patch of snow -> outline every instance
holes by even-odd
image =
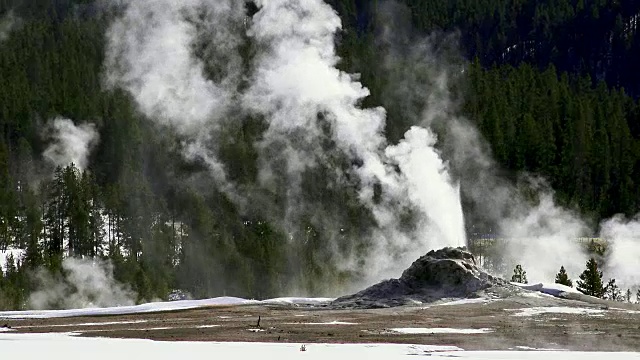
[[[525,297],[536,298],[543,298],[544,296],[544,295],[548,296],[550,295],[535,292],[526,292],[521,294],[521,296]]]
[[[48,318],[82,316],[111,315],[117,315],[169,311],[192,309],[201,307],[218,306],[232,306],[266,304],[299,305],[316,305],[325,304],[333,300],[329,298],[278,298],[261,301],[244,299],[233,297],[220,297],[216,298],[197,300],[185,300],[149,303],[139,305],[103,308],[93,308],[58,310],[7,311],[0,313],[0,318],[11,319],[40,318]]]
[[[510,283],[519,287],[526,290],[535,291],[550,295],[557,297],[564,293],[575,293],[582,294],[574,288],[567,286],[555,283],[543,283],[527,284],[523,284],[515,282]]]
[[[526,350],[543,351],[563,351],[565,350],[559,349],[553,349],[537,348],[526,346],[517,346],[515,347],[522,350]]]
[[[96,329],[75,331],[72,333],[76,334],[100,332],[119,331],[145,331],[149,330],[153,331],[162,330],[185,329],[189,329],[210,328],[219,327],[222,325],[202,325],[198,326],[167,326],[163,327],[139,328],[115,329]]]
[[[285,323],[285,325],[357,325],[358,323],[347,322],[339,321],[332,321],[330,322],[317,322],[301,323],[303,322],[295,323]]]
[[[445,306],[458,305],[475,304],[480,303],[488,303],[492,300],[488,298],[470,298],[466,299],[461,299],[447,302],[438,304],[435,305],[441,305]]]
[[[640,311],[636,310],[630,310],[619,308],[610,308],[610,310],[614,310],[622,312],[629,314],[640,314]]]
[[[148,303],[139,305],[103,308],[93,308],[60,310],[41,310],[19,311],[12,311],[0,312],[0,318],[12,319],[17,318],[50,318],[80,316],[115,315],[156,312],[181,310],[213,306],[242,305],[259,304],[259,301],[230,297],[220,297],[211,299],[172,301]]]
[[[30,328],[37,327],[35,328],[50,327],[63,327],[98,326],[114,325],[125,324],[129,324],[146,323],[148,320],[136,320],[134,321],[122,321],[104,322],[84,323],[64,324],[38,325],[18,326],[15,328]]]
[[[248,331],[253,332],[262,332],[266,331],[264,329],[256,328],[250,328],[252,329],[247,329]]]
[[[280,298],[269,299],[261,301],[261,304],[270,305],[320,305],[327,304],[336,299],[334,298],[310,298],[288,297],[282,297]]]
[[[442,328],[393,328],[389,330],[397,333],[406,334],[476,334],[489,333],[495,331],[489,328],[471,329]]]
[[[15,331],[15,329],[13,328],[4,327],[0,327],[0,333],[4,332],[8,332]]]
[[[588,308],[559,307],[531,307],[533,308],[510,309],[504,309],[507,311],[520,311],[512,315],[515,316],[534,316],[549,313],[574,314],[582,315],[599,316],[604,316],[604,310]]]
[[[169,311],[192,309],[201,307],[218,306],[229,306],[252,305],[264,304],[271,305],[275,304],[280,305],[306,305],[310,306],[326,304],[333,300],[332,298],[298,298],[294,297],[270,299],[262,301],[245,299],[233,297],[217,297],[217,298],[194,300],[185,300],[158,302],[129,306],[102,308],[94,308],[59,310],[6,311],[0,313],[0,318],[11,319],[40,318],[48,318],[82,316],[111,315],[117,315]]]

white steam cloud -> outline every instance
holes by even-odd
[[[135,305],[135,294],[125,286],[117,282],[113,276],[113,268],[111,264],[97,260],[87,260],[67,258],[62,261],[62,267],[64,276],[55,278],[45,271],[38,272],[36,279],[39,283],[39,288],[30,294],[29,301],[30,308],[38,310],[104,307]]]
[[[133,95],[142,113],[186,138],[185,155],[205,159],[220,186],[237,189],[225,176],[224,167],[217,158],[216,139],[226,115],[231,113],[257,116],[264,119],[268,127],[256,147],[259,151],[259,184],[266,189],[281,185],[278,179],[285,177],[286,210],[282,224],[287,232],[295,226],[302,200],[301,185],[303,172],[320,164],[330,166],[329,151],[323,148],[325,140],[330,140],[334,149],[353,165],[346,171],[358,179],[356,185],[346,182],[338,185],[356,186],[362,203],[370,209],[378,223],[378,229],[374,231],[375,248],[366,263],[367,272],[375,277],[395,275],[416,257],[434,247],[465,245],[465,236],[458,187],[449,176],[448,167],[434,148],[437,138],[428,128],[413,127],[398,145],[389,146],[383,134],[386,118],[383,108],[364,109],[359,104],[370,92],[352,75],[338,70],[334,36],[341,27],[340,18],[329,5],[320,0],[256,0],[259,11],[248,22],[242,1],[189,0],[180,2],[165,0],[126,1],[123,13],[108,30],[105,80],[109,87],[122,87]],[[249,40],[254,51],[247,69],[243,65],[238,48]],[[410,212],[418,217],[417,228],[410,231],[402,228],[401,214]],[[337,181],[344,181],[343,170],[334,168]],[[235,194],[237,200],[248,196]]]
[[[600,236],[608,240],[609,244],[607,258],[607,265],[604,270],[607,278],[615,278],[617,283],[624,288],[631,288],[640,286],[640,219],[637,215],[633,220],[626,220],[621,216],[617,216],[605,221],[601,225]]]
[[[329,5],[321,1],[270,0],[257,2],[261,10],[254,16],[249,35],[266,49],[257,59],[251,86],[245,95],[245,103],[253,112],[264,115],[269,125],[261,146],[273,142],[284,142],[296,160],[290,161],[287,169],[295,189],[297,179],[304,166],[313,166],[315,159],[322,159],[322,149],[315,143],[323,136],[319,116],[329,123],[331,137],[338,149],[355,164],[351,170],[360,178],[360,200],[372,210],[380,228],[375,236],[377,249],[368,257],[366,266],[375,279],[395,275],[419,254],[442,245],[456,246],[465,244],[463,221],[457,189],[452,183],[445,165],[434,148],[436,138],[429,129],[415,127],[407,132],[406,139],[396,146],[388,146],[383,132],[386,118],[383,108],[363,109],[358,105],[370,92],[353,76],[338,70],[334,35],[341,26],[339,17]],[[409,208],[420,213],[419,230],[407,235],[400,230],[400,211]],[[374,200],[375,185],[381,186],[382,199]],[[301,134],[305,137],[302,148],[297,144],[302,141],[294,134]]]
[[[92,148],[98,142],[98,133],[93,124],[86,123],[76,126],[71,120],[62,118],[56,118],[46,129],[45,135],[53,141],[42,154],[52,165],[63,167],[70,165],[72,162],[79,170],[84,170],[88,164],[88,157]]]
[[[231,109],[233,97],[241,77],[241,60],[238,50],[242,37],[244,5],[242,1],[230,0],[186,0],[182,1],[164,0],[128,0],[121,2],[126,8],[107,31],[107,44],[105,82],[109,88],[119,86],[132,94],[141,112],[162,125],[170,127],[185,138],[185,155],[191,158],[204,160],[210,167],[212,174],[221,186],[228,186],[224,168],[217,158],[215,152],[207,148],[213,132],[219,129],[220,123]]]
[[[472,124],[456,115],[459,111],[459,104],[451,90],[464,69],[457,59],[457,49],[452,49],[445,42],[456,43],[449,37],[441,39],[446,44],[435,46],[435,38],[419,38],[406,26],[410,21],[406,8],[393,2],[386,2],[383,12],[385,29],[380,40],[380,47],[386,50],[384,65],[391,80],[385,95],[394,102],[402,106],[403,115],[427,128],[436,127],[446,135],[440,140],[444,158],[448,160],[453,171],[460,179],[460,189],[473,215],[468,221],[491,225],[496,237],[507,239],[504,243],[500,242],[499,256],[505,267],[498,270],[508,277],[516,264],[521,264],[527,272],[530,280],[552,281],[562,265],[568,272],[577,276],[584,267],[588,255],[575,239],[589,234],[589,228],[577,215],[556,205],[553,199],[553,192],[544,186],[543,182],[530,177],[517,186],[498,175],[499,167],[491,157],[486,143]],[[425,191],[434,185],[431,181],[417,188]],[[442,216],[456,214],[455,208],[450,208]],[[434,204],[433,200],[424,203]]]

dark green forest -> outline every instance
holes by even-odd
[[[129,285],[142,301],[165,299],[172,289],[182,289],[197,297],[225,295],[261,298],[277,296],[292,289],[317,296],[357,275],[332,267],[331,253],[323,245],[324,231],[313,224],[301,225],[306,241],[290,243],[279,227],[260,217],[241,213],[223,193],[192,181],[202,170],[202,164],[185,161],[175,149],[179,139],[163,136],[152,123],[139,114],[129,94],[119,90],[106,90],[102,83],[106,31],[111,17],[90,0],[1,0],[0,14],[18,19],[0,43],[0,249],[25,248],[24,259],[10,259],[0,282],[0,309],[25,309],[29,293],[39,285],[33,274],[44,267],[53,274],[63,272],[62,261],[65,257],[110,259],[116,280]],[[455,61],[466,66],[457,90],[461,95],[460,114],[475,124],[489,144],[494,157],[507,174],[534,173],[547,178],[561,204],[596,222],[616,214],[635,215],[640,207],[640,76],[640,36],[637,31],[640,3],[632,1],[590,0],[535,1],[531,0],[403,0],[412,37],[455,38]],[[365,106],[382,105],[388,110],[387,137],[394,142],[407,130],[406,110],[387,95],[391,76],[377,59],[385,47],[379,42],[385,5],[375,0],[330,0],[344,23],[337,40],[342,70],[361,74],[361,82],[372,91]],[[95,124],[101,136],[84,173],[74,166],[54,169],[41,157],[48,144],[42,130],[55,116]],[[236,140],[224,145],[221,155],[232,177],[249,182],[254,178],[255,142],[261,126],[249,120],[228,132]],[[320,195],[329,190],[310,185],[307,191],[328,204],[340,204],[347,220],[344,230],[356,239],[371,220],[359,207],[348,205],[349,194]]]

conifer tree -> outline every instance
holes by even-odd
[[[586,264],[586,268],[580,276],[579,275],[580,280],[577,280],[577,290],[584,294],[600,298],[604,296],[605,289],[602,283],[602,272],[598,271],[598,265],[594,258],[590,258]]]
[[[512,282],[516,282],[526,284],[528,283],[526,276],[526,271],[524,271],[521,265],[516,265],[514,272],[511,279]]]
[[[631,299],[632,295],[631,289],[627,289],[626,294],[626,295],[625,299],[627,303],[631,303]]]
[[[572,287],[573,285],[572,281],[569,278],[564,266],[561,266],[559,273],[556,275],[555,282],[556,283],[567,286]]]
[[[617,301],[621,301],[623,298],[622,293],[619,287],[615,282],[615,279],[610,279],[605,287],[604,293],[604,297],[608,300]]]

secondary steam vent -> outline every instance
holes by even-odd
[[[444,298],[470,298],[479,297],[481,292],[496,287],[514,287],[504,280],[491,276],[477,266],[474,256],[464,248],[457,248],[448,247],[435,251],[431,251],[414,262],[409,268],[404,271],[399,279],[392,279],[381,282],[355,294],[336,299],[332,304],[337,307],[352,308],[366,308],[389,307],[411,304],[418,302],[431,302]]]

